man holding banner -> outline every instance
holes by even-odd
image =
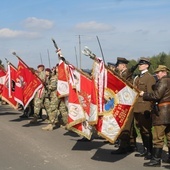
[[[125,153],[134,151],[136,147],[136,132],[134,126],[134,117],[132,111],[131,111],[130,115],[129,113],[128,121],[127,121],[125,126],[118,139],[120,139],[120,144],[119,148],[115,151],[112,151],[111,154],[125,154]],[[118,57],[116,65],[119,72],[120,77],[124,78],[127,81],[131,83],[132,83],[133,79],[132,78],[133,73],[137,67],[137,65],[129,69],[127,68],[127,64],[130,62],[125,58]]]
[[[45,90],[44,87],[41,87],[36,93],[34,97],[34,118],[28,122],[31,124],[37,123],[38,118],[42,108],[44,97]],[[43,65],[38,65],[37,67],[38,73],[37,71],[38,76],[45,85],[46,78],[45,71],[45,66]]]

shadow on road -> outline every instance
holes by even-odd
[[[79,137],[80,137],[78,134],[72,131],[68,131],[62,135],[66,136]]]
[[[2,109],[0,115],[0,116],[9,115],[17,115],[21,113],[15,112],[2,112]]]
[[[14,119],[10,120],[10,122],[19,122],[27,120],[30,120],[30,118],[19,118],[21,117]]]
[[[72,150],[88,150],[97,149],[103,146],[104,145],[106,144],[102,141],[88,141],[84,142],[80,141],[82,142],[78,141],[77,141],[75,145],[73,146]]]
[[[162,165],[162,167],[164,167],[166,169],[170,169],[170,165]]]
[[[112,155],[111,152],[113,150],[108,149],[99,148],[91,159],[94,160],[98,161],[111,162],[115,162],[123,159],[129,155],[131,153],[127,154],[116,155]]]

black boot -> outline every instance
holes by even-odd
[[[140,153],[135,154],[135,157],[145,157],[147,154],[147,149],[144,147],[142,152]]]
[[[144,160],[150,160],[152,157],[152,151],[153,147],[152,138],[152,134],[149,135],[151,136],[146,136],[145,138],[146,142],[145,140],[147,151],[145,157],[144,155]]]
[[[147,143],[146,145],[146,140],[145,136],[141,134],[142,141],[143,145],[143,151],[140,153],[135,154],[135,157],[145,157],[147,153],[147,148],[146,150]]]
[[[170,148],[168,148],[168,158],[167,159],[163,159],[162,162],[165,163],[170,163]]]
[[[161,165],[161,160],[162,148],[153,148],[153,156],[151,160],[149,161],[151,162],[144,163],[143,166],[150,167],[160,167]]]

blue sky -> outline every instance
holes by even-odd
[[[21,0],[5,0],[1,2],[0,9],[0,58],[4,64],[6,64],[5,59],[6,58],[17,67],[17,58],[11,54],[15,51],[30,67],[36,68],[38,64],[41,64],[41,57],[43,63],[46,67],[53,66],[58,62],[58,59],[51,38],[54,38],[56,42],[61,49],[64,56],[69,62],[76,66],[77,66],[76,57],[78,58],[78,68],[91,68],[92,64],[92,60],[82,54],[80,56],[80,50],[83,50],[86,45],[99,57],[102,57],[98,42],[96,37],[98,36],[106,62],[116,62],[116,57],[124,57],[128,59],[133,59],[137,60],[143,56],[151,56],[159,54],[161,52],[170,53],[170,0],[88,0],[84,1],[80,0],[29,0],[25,1]]]

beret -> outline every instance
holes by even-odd
[[[42,65],[38,65],[37,68],[44,67],[45,67],[45,66],[41,64]]]
[[[51,73],[51,69],[49,68],[47,68],[44,70]]]

